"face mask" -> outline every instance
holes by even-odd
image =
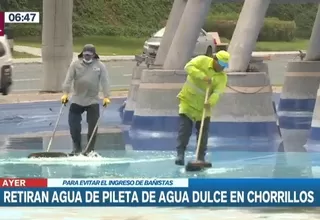
[[[90,60],[84,59],[83,60],[84,62],[90,64],[88,63],[92,63],[93,59],[88,59]]]
[[[91,63],[93,60],[93,55],[84,55],[83,57],[83,61],[86,63]]]
[[[218,60],[218,63],[222,70],[225,70],[223,69],[228,68],[228,63],[220,60]]]

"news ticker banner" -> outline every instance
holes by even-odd
[[[189,179],[0,179],[0,206],[4,207],[15,206],[25,207],[30,206],[85,206],[142,207],[189,207],[275,207],[315,207],[320,206],[320,179],[194,179]]]
[[[6,22],[7,24],[12,23],[39,23],[40,21],[40,13],[38,12],[0,12],[0,36],[4,36],[5,32],[4,30]]]

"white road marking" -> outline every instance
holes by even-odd
[[[13,93],[18,92],[24,92],[29,91],[36,92],[41,90],[39,89],[17,89],[19,90],[13,89],[12,91]]]
[[[112,88],[125,88],[129,87],[129,84],[125,84],[121,85],[111,85]]]
[[[14,82],[20,82],[33,81],[40,81],[40,78],[31,78],[29,79],[13,79]]]
[[[14,89],[14,87],[12,91],[13,93],[16,92],[26,92],[31,91],[36,92],[41,90],[40,88],[34,89]],[[129,86],[129,84],[125,85],[111,85],[111,88],[122,88],[127,89]]]

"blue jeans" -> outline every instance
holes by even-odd
[[[88,132],[87,136],[88,142],[92,135],[93,135],[94,135],[92,141],[91,141],[90,145],[85,153],[88,153],[94,150],[94,146],[96,141],[97,128],[95,134],[93,134],[94,127],[95,127],[97,122],[99,118],[100,113],[99,108],[99,104],[94,104],[87,106],[81,106],[77,104],[73,103],[72,103],[70,107],[68,119],[71,137],[73,142],[74,151],[78,153],[82,152],[81,141],[81,127],[82,115],[86,110],[87,114]]]

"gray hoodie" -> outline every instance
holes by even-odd
[[[63,93],[70,93],[71,91],[72,81],[73,83],[73,94],[71,102],[83,106],[88,106],[92,104],[96,104],[100,102],[99,97],[100,83],[101,85],[104,97],[108,98],[110,95],[109,78],[107,70],[104,64],[99,60],[95,59],[89,64],[84,63],[82,59],[77,60],[72,62],[69,68],[67,75],[63,84]]]

